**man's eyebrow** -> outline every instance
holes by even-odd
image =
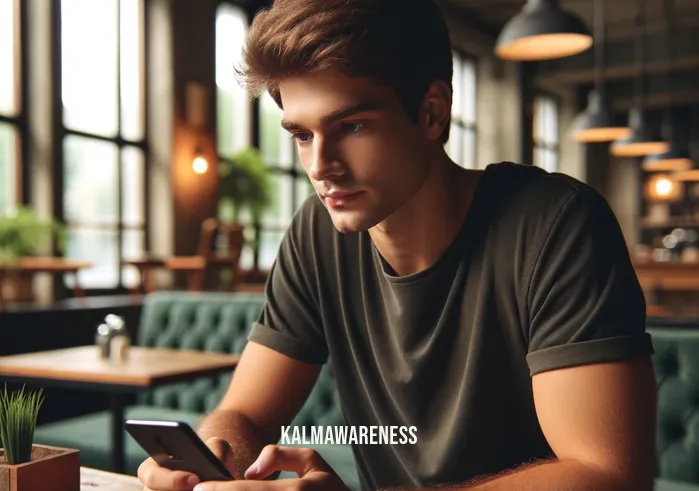
[[[379,110],[381,106],[377,101],[363,101],[362,102],[354,103],[345,107],[341,108],[323,116],[320,120],[321,125],[325,126],[344,118],[360,112],[373,111]],[[305,129],[302,125],[286,120],[282,120],[281,127],[289,131]]]

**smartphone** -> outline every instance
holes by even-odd
[[[229,481],[234,479],[230,473],[223,464],[195,432],[190,425],[184,422],[176,421],[142,420],[128,419],[124,425],[125,429],[159,466],[172,470],[185,471],[197,475],[201,481]]]

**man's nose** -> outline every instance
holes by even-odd
[[[316,139],[313,144],[312,162],[309,171],[309,177],[315,181],[320,181],[337,178],[345,172],[344,168],[337,156],[337,154],[331,143],[320,139]]]

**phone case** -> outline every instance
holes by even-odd
[[[216,457],[191,427],[187,423],[178,421],[127,420],[124,425],[126,430],[147,453],[162,467],[173,470],[190,472],[197,475],[202,481],[229,481],[234,479],[221,461]]]

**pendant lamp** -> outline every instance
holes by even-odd
[[[635,92],[636,102],[629,114],[629,125],[632,133],[627,137],[614,141],[610,147],[610,153],[617,157],[641,157],[652,154],[668,152],[669,144],[653,132],[646,122],[644,105],[645,85],[645,0],[638,0],[636,20],[636,56],[637,72],[635,84]]]
[[[670,89],[668,105],[665,109],[664,114],[664,125],[663,127],[665,139],[669,142],[670,146],[669,150],[664,153],[648,155],[643,162],[643,169],[650,172],[661,171],[682,171],[692,169],[693,162],[687,149],[677,141],[674,125],[672,118],[672,91]],[[674,60],[676,33],[674,26],[674,19],[673,4],[672,0],[664,0],[664,6],[666,21],[667,59],[669,63]],[[673,76],[671,68],[667,67],[665,75],[668,87],[673,88]]]
[[[693,153],[696,158],[698,148],[694,148],[695,152],[693,152],[687,147],[686,152],[690,158],[692,165],[689,169],[670,173],[671,177],[674,181],[687,182],[699,182],[699,160],[691,157]],[[699,137],[699,108],[695,104],[690,111],[690,141]]]
[[[495,53],[501,59],[513,61],[534,61],[560,58],[575,55],[588,49],[593,43],[592,36],[583,21],[578,17],[559,8],[556,0],[528,0],[522,11],[508,22],[501,31],[496,42]]]
[[[605,86],[605,67],[606,63],[605,56],[606,44],[605,21],[605,7],[604,0],[595,0],[594,40],[595,46],[595,89],[589,93],[587,108],[576,116],[571,123],[571,140],[584,143],[595,142],[609,142],[630,136],[631,130],[628,126],[616,124],[612,115],[608,109]]]

